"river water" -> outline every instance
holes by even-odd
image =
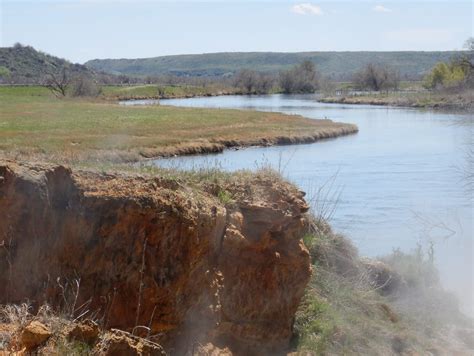
[[[328,118],[332,120],[358,124],[359,134],[302,145],[265,147],[228,150],[221,154],[172,158],[154,161],[156,165],[184,168],[217,166],[225,170],[252,169],[269,165],[281,171],[285,177],[306,191],[315,211],[330,215],[332,227],[352,239],[362,255],[377,256],[387,254],[397,247],[408,252],[420,244],[425,248],[432,242],[435,247],[435,256],[444,284],[461,298],[466,311],[472,315],[473,285],[473,194],[464,172],[473,170],[469,152],[473,143],[473,115],[437,112],[424,110],[373,106],[318,103],[313,95],[298,96],[272,95],[268,96],[230,96],[184,99],[161,100],[162,105],[194,107],[249,109],[297,114],[312,118]],[[334,213],[329,208],[335,205]],[[312,200],[319,193],[319,199]]]

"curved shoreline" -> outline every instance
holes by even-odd
[[[0,118],[1,123],[13,127],[10,131],[0,130],[0,137],[2,142],[1,155],[7,157],[29,158],[71,164],[109,162],[117,163],[138,162],[143,159],[198,154],[219,153],[228,148],[232,148],[310,143],[325,139],[356,133],[358,129],[356,125],[340,123],[322,119],[314,120],[298,115],[292,115],[274,112],[265,112],[229,109],[194,108],[162,106],[129,107],[101,100],[77,100],[68,98],[64,100],[52,99],[48,93],[24,92],[4,87],[0,92],[0,99],[5,98],[5,109],[10,115]],[[37,126],[40,118],[42,126]],[[18,126],[19,117],[22,125]]]
[[[184,143],[179,145],[153,150],[142,150],[139,155],[148,160],[181,156],[186,156],[202,154],[222,153],[226,149],[236,149],[254,147],[263,147],[304,144],[308,144],[323,140],[355,134],[359,131],[358,127],[354,124],[350,124],[334,122],[338,127],[317,130],[310,134],[300,135],[295,134],[291,135],[280,135],[272,137],[268,137],[256,138],[248,140],[232,140],[220,139],[209,141],[200,141]]]

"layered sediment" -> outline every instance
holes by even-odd
[[[20,303],[28,299],[36,307],[46,303],[77,316],[82,313],[99,321],[103,327],[153,334],[167,350],[190,351],[196,343],[203,345],[209,343],[243,353],[284,349],[289,343],[294,315],[311,274],[309,255],[301,240],[307,225],[306,212],[308,208],[302,193],[293,186],[267,174],[257,174],[242,180],[226,181],[223,186],[211,181],[198,187],[163,178],[73,171],[63,166],[20,164],[10,161],[0,162],[0,304]],[[222,190],[230,198],[222,199]]]

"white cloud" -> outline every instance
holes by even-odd
[[[316,5],[309,3],[302,3],[292,6],[291,11],[297,14],[302,15],[322,15],[323,13],[320,7]]]
[[[392,10],[382,5],[377,5],[373,7],[372,10],[376,12],[383,12],[387,13],[388,12],[392,12]]]

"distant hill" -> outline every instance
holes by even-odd
[[[74,64],[68,61],[36,50],[30,46],[24,46],[18,44],[12,47],[0,47],[0,81],[5,83],[28,84],[39,84],[50,72],[58,72],[66,67],[73,74],[91,76],[97,75],[92,69],[80,64]]]
[[[439,52],[425,52],[403,51],[401,52],[311,52],[289,53],[264,52],[234,53],[216,53],[192,55],[178,55],[136,59],[97,59],[88,61],[85,65],[96,70],[117,74],[148,76],[173,74],[180,76],[221,76],[234,73],[242,68],[250,68],[264,72],[277,72],[285,69],[304,60],[309,60],[315,63],[323,74],[333,79],[340,80],[349,80],[354,73],[368,63],[375,63],[387,65],[400,72],[402,79],[412,79],[419,78],[423,75],[435,64],[440,61],[446,61],[461,52],[452,51]]]

